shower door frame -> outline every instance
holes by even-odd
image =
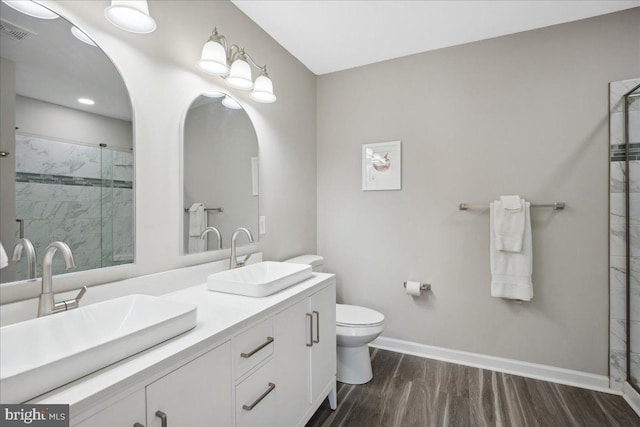
[[[640,392],[640,388],[631,381],[631,303],[631,258],[630,207],[630,182],[631,178],[630,167],[630,149],[629,126],[629,97],[633,95],[636,91],[640,90],[640,84],[639,84],[623,95],[624,101],[624,135],[625,157],[625,168],[626,178],[624,181],[626,229],[626,327],[626,355],[627,381],[636,391]],[[640,95],[639,92],[636,96]]]

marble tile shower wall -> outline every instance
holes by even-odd
[[[132,188],[133,158],[131,153],[16,134],[16,217],[22,220],[26,237],[32,240],[39,257],[51,241],[62,240],[69,244],[73,252],[77,267],[74,272],[133,261],[133,192]],[[17,266],[17,279],[26,278],[26,263],[20,262]],[[54,274],[61,273],[64,269],[61,259],[55,258],[54,263]],[[16,234],[20,231],[17,225]]]
[[[624,94],[640,83],[640,78],[610,83],[610,144],[611,148],[610,179],[610,387],[616,390],[622,390],[627,377],[627,326],[632,334],[631,363],[632,382],[639,384],[637,376],[640,372],[640,304],[630,305],[630,319],[627,323],[626,256],[626,235],[625,180],[629,178],[630,224],[630,240],[631,288],[632,300],[640,301],[640,126],[630,126],[629,143],[629,172],[627,177],[625,158],[624,135]],[[640,123],[640,99],[632,103],[630,111],[630,123]]]

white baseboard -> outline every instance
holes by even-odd
[[[623,396],[624,398],[634,411],[640,416],[640,394],[626,381],[624,385]]]
[[[608,376],[594,374],[550,366],[462,351],[432,346],[386,337],[379,337],[369,345],[376,348],[448,362],[506,373],[536,379],[613,394],[621,395],[621,392],[610,389]]]

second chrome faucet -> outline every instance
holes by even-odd
[[[244,266],[244,265],[251,255],[251,253],[245,256],[243,260],[239,262],[237,261],[236,248],[236,239],[240,233],[245,233],[247,236],[250,243],[254,243],[254,239],[251,232],[247,228],[241,227],[234,231],[231,241],[231,247],[230,262],[229,269],[233,269],[235,268]]]

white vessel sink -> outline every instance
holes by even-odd
[[[208,276],[208,289],[214,291],[254,297],[264,297],[301,282],[312,276],[312,270],[310,265],[266,261],[242,267],[217,273]]]
[[[15,324],[0,328],[0,398],[3,403],[21,403],[148,348],[193,328],[196,324],[196,305],[145,295],[131,295]]]

